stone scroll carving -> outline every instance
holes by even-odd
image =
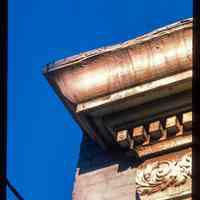
[[[164,190],[168,187],[175,187],[185,183],[189,177],[190,179],[192,175],[192,154],[188,154],[183,156],[180,160],[176,161],[168,161],[170,160],[163,161],[158,161],[151,164],[149,164],[145,167],[137,170],[136,180],[136,184],[137,192],[141,195],[149,194],[155,192]]]

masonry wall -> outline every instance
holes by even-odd
[[[135,200],[137,196],[135,186],[135,176],[136,168],[137,163],[129,158],[125,158],[124,155],[114,151],[109,152],[105,152],[96,144],[91,139],[86,136],[84,136],[81,144],[79,161],[77,167],[76,177],[74,185],[73,200]]]

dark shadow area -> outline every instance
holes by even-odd
[[[137,191],[136,193],[136,200],[141,200],[140,196],[139,195]]]
[[[122,172],[127,170],[131,168],[137,168],[140,163],[142,162],[138,157],[134,156],[129,156],[125,154],[126,153],[118,150],[116,150],[104,151],[99,145],[85,134],[84,133],[80,149],[79,159],[77,167],[79,170],[79,175],[87,174],[87,173],[95,171],[99,169],[103,169],[110,166],[117,165],[117,172]],[[136,194],[133,194],[133,199],[140,200],[139,194],[136,191]]]
[[[118,166],[118,172],[121,172],[126,170],[131,167],[131,168],[135,168],[136,167],[142,162],[139,158],[131,156],[126,156],[124,152],[114,149],[107,151],[102,150],[101,147],[85,134],[83,137],[80,149],[79,159],[78,163],[77,168],[79,168],[79,174],[87,173],[93,171],[107,167],[117,164]]]

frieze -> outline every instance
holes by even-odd
[[[180,159],[175,161],[171,160],[157,161],[147,165],[143,168],[137,170],[136,180],[136,184],[137,192],[141,195],[150,194],[155,192],[162,191],[169,187],[175,187],[179,186],[183,184],[188,180],[186,179],[191,179],[192,173],[191,168],[192,170],[192,155],[190,154],[186,154]]]

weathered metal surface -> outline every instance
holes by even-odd
[[[48,68],[46,72],[49,79],[51,79],[56,84],[63,95],[70,101],[75,104],[104,95],[128,88],[143,83],[154,80],[187,70],[192,68],[192,19],[182,21],[155,31],[125,43],[99,50],[93,51],[58,62],[54,64],[54,68]]]
[[[175,95],[159,99],[156,100],[148,103],[133,107],[129,107],[128,109],[120,111],[119,114],[115,113],[112,113],[106,116],[104,116],[104,122],[105,124],[109,129],[118,130],[128,129],[134,126],[137,126],[142,124],[146,124],[152,121],[155,121],[164,117],[166,117],[180,113],[185,112],[192,109],[192,93],[191,91],[187,91],[185,92],[179,93]]]
[[[191,97],[190,93],[192,86],[192,19],[187,19],[165,27],[124,43],[91,51],[75,56],[58,61],[48,66],[44,71],[45,76],[65,105],[84,131],[104,149],[120,147],[113,136],[116,131],[126,129],[132,126],[133,121],[135,127],[141,125],[145,121],[152,121],[157,120],[161,116],[183,111],[185,112],[191,108]],[[143,137],[144,143],[148,144],[150,137]],[[163,138],[161,133],[159,137]]]
[[[192,70],[188,70],[190,71],[186,71],[170,76],[166,77],[146,83],[142,84],[108,95],[84,102],[77,105],[76,110],[77,113],[82,112],[88,112],[88,111],[94,115],[103,115],[120,109],[122,110],[131,107],[137,106],[144,103],[164,97],[165,97],[191,89],[192,89]]]

